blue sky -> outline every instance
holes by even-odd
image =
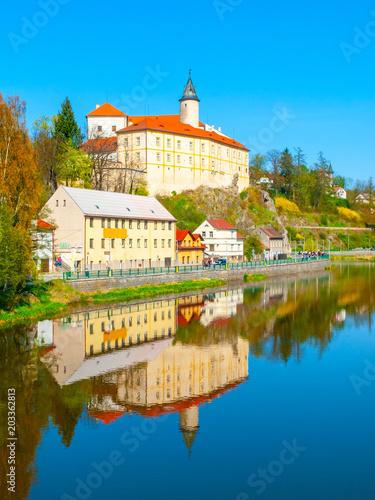
[[[178,114],[180,96],[187,81],[189,67],[200,99],[200,117],[202,121],[222,127],[223,131],[256,152],[278,149],[300,147],[305,151],[309,165],[313,164],[320,149],[331,162],[335,173],[364,180],[374,173],[375,146],[374,135],[375,99],[374,93],[375,19],[375,3],[365,0],[347,3],[317,0],[313,3],[290,1],[219,0],[180,2],[147,0],[143,2],[113,1],[108,4],[102,1],[55,0],[21,1],[15,3],[5,2],[0,21],[1,74],[0,89],[5,96],[17,94],[27,102],[27,116],[29,127],[37,117],[55,115],[66,96],[70,98],[79,124],[84,127],[86,114],[94,109],[96,103],[110,102],[129,114]]]

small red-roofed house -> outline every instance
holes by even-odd
[[[201,265],[203,261],[203,254],[207,246],[203,243],[203,239],[201,235],[196,233],[194,234],[187,230],[182,230],[176,229],[176,243],[177,257],[178,265],[195,264]]]
[[[228,262],[243,262],[243,250],[245,237],[239,233],[235,227],[223,219],[207,219],[193,232],[201,234],[205,241],[206,249],[206,257],[215,260],[218,258],[222,258],[227,259]]]
[[[54,235],[55,227],[42,219],[37,219],[34,225],[35,229],[33,233],[34,257],[36,260],[38,269],[44,273],[52,272],[54,267],[54,257],[53,253],[54,249]]]
[[[332,192],[332,196],[336,197],[340,199],[346,199],[347,195],[346,191],[344,188],[340,187],[335,187]]]

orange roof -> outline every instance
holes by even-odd
[[[186,236],[190,233],[191,234],[189,230],[184,230],[176,229],[176,240],[179,241],[183,241]]]
[[[244,236],[237,232],[237,239],[245,239],[245,236]]]
[[[147,116],[129,117],[129,123],[133,124],[129,126],[117,131],[117,133],[130,132],[140,130],[154,130],[162,132],[173,133],[194,137],[198,137],[212,140],[231,147],[236,147],[248,151],[250,150],[238,142],[230,138],[217,133],[208,131],[185,124],[180,122],[180,115],[162,115],[160,116]]]
[[[107,102],[85,116],[127,116],[127,115]]]
[[[52,230],[56,229],[55,227],[43,220],[38,218],[37,221],[37,225],[38,229],[45,229]]]
[[[226,221],[221,219],[207,219],[209,223],[213,226],[218,229],[236,229],[235,227],[230,224]]]
[[[91,151],[93,152],[104,153],[118,150],[117,149],[117,137],[111,137],[107,138],[102,138],[90,139],[82,144],[80,147],[86,152]]]

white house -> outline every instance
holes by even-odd
[[[45,221],[38,219],[35,224],[34,238],[34,257],[36,260],[38,269],[44,273],[52,272],[54,264],[54,257],[53,253],[54,247],[54,235],[55,227]]]
[[[243,262],[243,257],[244,243],[245,237],[238,233],[236,228],[223,219],[207,219],[193,232],[201,234],[207,247],[206,253],[212,258],[226,258],[230,262]]]
[[[334,196],[340,199],[345,199],[347,198],[347,194],[345,189],[341,187],[335,187],[333,190],[332,196]]]
[[[368,204],[370,203],[370,195],[367,193],[361,193],[355,198],[355,202],[357,203],[361,203]]]

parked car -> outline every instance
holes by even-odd
[[[227,262],[228,261],[224,258],[220,258],[216,260],[215,263],[216,264],[225,265]]]

